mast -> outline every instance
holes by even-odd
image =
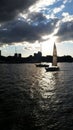
[[[52,66],[57,66],[57,51],[55,43],[54,44],[53,53],[53,57]]]
[[[42,44],[40,42],[40,51],[42,55]]]

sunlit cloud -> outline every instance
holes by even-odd
[[[63,12],[62,14],[63,18],[62,17],[62,22],[72,21],[73,19],[73,15],[71,15],[67,12]]]
[[[46,6],[52,5],[58,1],[59,0],[41,0],[43,1],[39,0],[39,2],[38,2],[34,5],[29,8],[29,12],[39,12],[41,9],[42,8]]]
[[[60,12],[66,7],[63,5],[59,6],[61,7],[54,8],[53,13],[55,14]]]
[[[51,45],[54,41],[60,43],[70,41],[70,42],[73,41],[73,14],[71,6],[72,8],[73,1],[71,0],[41,0],[25,0],[25,1],[23,4],[21,3],[21,7],[20,7],[20,3],[19,6],[18,8],[18,4],[13,0],[16,8],[15,9],[13,4],[12,3],[13,7],[11,12],[8,12],[11,6],[9,8],[8,6],[10,2],[7,1],[7,3],[5,0],[3,1],[7,4],[5,5],[7,7],[6,14],[7,12],[6,18],[4,12],[0,14],[1,17],[0,18],[1,23],[0,26],[0,46],[4,45],[8,45],[8,46],[12,45],[17,46],[22,46],[24,45],[23,49],[26,51],[38,50],[39,49],[39,45],[40,43],[45,44],[45,42],[48,46],[50,40]],[[19,1],[19,3],[22,1],[19,0]],[[4,7],[3,5],[1,8],[1,10],[3,6]],[[24,4],[26,2],[26,5]]]

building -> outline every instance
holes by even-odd
[[[21,54],[19,53],[15,53],[14,56],[16,58],[21,58]]]
[[[39,59],[40,61],[42,57],[42,53],[39,51],[38,53],[34,53],[34,59],[38,61]]]
[[[0,51],[0,57],[1,55],[1,49]]]

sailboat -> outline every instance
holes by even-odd
[[[46,71],[59,71],[59,67],[57,65],[57,49],[55,43],[54,44],[53,51],[53,55],[52,66],[50,67],[46,67],[46,69],[45,67]]]
[[[37,66],[35,67],[49,67],[49,65],[48,64],[40,63],[35,65]]]

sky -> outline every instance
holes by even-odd
[[[23,57],[26,57],[33,54],[39,52],[37,51],[42,51],[43,56],[48,55],[52,55],[53,46],[54,42],[56,43],[58,56],[69,55],[73,56],[73,0],[30,0],[0,0],[0,49],[2,53],[2,55],[8,56],[9,55],[14,55],[15,51],[17,53],[21,53]]]

